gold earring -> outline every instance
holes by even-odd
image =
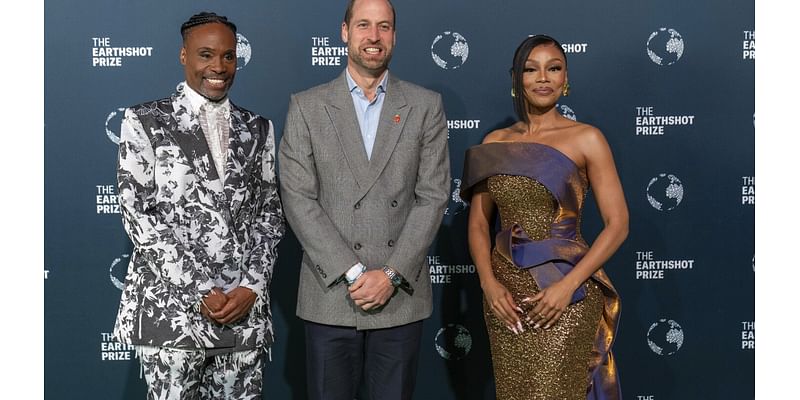
[[[565,83],[562,90],[562,95],[564,96],[568,96],[570,91],[570,86],[568,82],[565,82]]]
[[[511,91],[511,96],[512,98],[516,97],[514,88],[512,86]]]

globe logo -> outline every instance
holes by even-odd
[[[250,61],[252,52],[250,44],[248,39],[244,36],[237,32],[237,44],[236,48],[237,60],[237,71],[245,67]]]
[[[468,208],[469,204],[463,200],[460,196],[461,184],[462,183],[461,179],[456,178],[452,180],[454,189],[452,190],[450,203],[445,211],[445,215],[455,215],[460,213],[464,211]]]
[[[675,209],[682,201],[684,193],[683,185],[677,177],[671,174],[662,173],[651,179],[647,186],[647,198],[652,207],[660,211],[667,211]]]
[[[110,126],[120,127],[122,122],[122,118],[126,109],[127,108],[118,108],[118,109],[109,113],[106,119],[105,124],[105,131],[108,138],[115,144],[119,145],[120,140],[119,136],[115,131],[110,128]]]
[[[121,256],[114,259],[111,264],[109,268],[109,273],[110,279],[112,284],[120,290],[124,290],[124,283],[125,277],[127,273],[127,263],[122,263],[123,259],[129,259],[131,255],[127,254],[122,254]]]
[[[661,66],[672,65],[680,59],[684,51],[684,42],[680,34],[673,29],[662,28],[657,31],[652,32],[647,41],[647,51],[648,55],[653,62]]]
[[[440,356],[447,360],[458,360],[464,358],[470,352],[472,344],[472,337],[468,330],[463,326],[456,324],[448,324],[445,328],[440,328],[435,337],[435,347]]]
[[[661,319],[657,322],[652,324],[647,333],[647,339],[648,345],[653,352],[659,355],[674,355],[681,347],[684,340],[684,334],[680,325],[673,320]]]
[[[469,47],[465,38],[460,34],[456,32],[445,31],[443,34],[437,35],[434,39],[431,46],[431,54],[434,62],[443,69],[456,69],[462,66],[467,60],[469,52]]]
[[[571,120],[576,121],[577,121],[575,112],[569,107],[570,106],[564,105],[556,104],[556,108],[562,116]]]

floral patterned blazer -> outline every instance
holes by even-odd
[[[277,190],[275,170],[275,144],[272,122],[231,103],[229,127],[230,131],[225,171],[217,171],[199,122],[183,89],[186,83],[181,83],[171,97],[134,106],[126,110],[120,134],[118,175],[119,197],[124,227],[134,246],[114,329],[114,338],[123,343],[190,349],[227,349],[234,351],[270,346],[273,340],[269,294],[269,287],[276,256],[276,247],[284,232],[283,214]],[[238,286],[249,288],[257,295],[257,301],[247,316],[238,322],[223,326],[202,316],[199,305],[202,297],[215,287],[228,291]]]

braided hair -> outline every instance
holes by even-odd
[[[227,17],[218,15],[216,13],[204,11],[194,15],[181,25],[180,31],[183,39],[185,41],[190,30],[197,26],[209,23],[221,23],[230,28],[235,35],[237,31],[236,25],[228,20]]]

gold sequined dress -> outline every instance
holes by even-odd
[[[511,292],[518,304],[523,298],[532,296],[554,279],[552,272],[565,273],[589,250],[579,232],[581,210],[588,185],[586,177],[569,158],[552,147],[535,143],[508,142],[483,144],[468,149],[461,196],[468,200],[475,191],[488,191],[498,209],[501,227],[491,256],[492,268],[496,278]],[[512,332],[497,318],[484,300],[484,316],[489,336],[495,379],[497,399],[541,400],[620,399],[616,369],[610,349],[616,331],[619,309],[619,298],[605,273],[601,269],[588,280],[556,324],[547,330],[527,328],[519,335]]]

